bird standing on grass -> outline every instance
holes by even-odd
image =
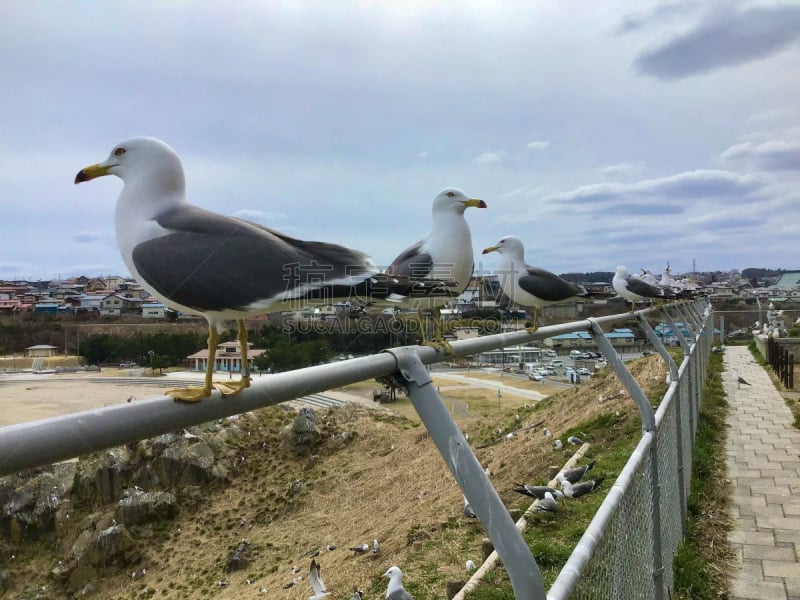
[[[500,256],[498,268],[498,279],[503,292],[511,301],[519,306],[532,309],[532,326],[526,330],[533,334],[538,328],[539,310],[543,307],[576,298],[590,299],[598,296],[580,285],[568,281],[544,269],[527,265],[524,260],[524,247],[522,241],[513,236],[507,236],[500,239],[495,245],[485,248],[482,253],[498,252]]]
[[[578,498],[595,490],[600,486],[604,479],[605,478],[601,477],[590,481],[580,482],[573,484],[567,480],[564,480],[561,484],[564,495],[569,498]]]
[[[409,592],[407,592],[403,586],[402,582],[403,572],[396,566],[392,566],[382,575],[389,578],[389,582],[387,587],[386,600],[413,600],[413,598]]]

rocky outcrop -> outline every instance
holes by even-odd
[[[122,498],[117,502],[116,518],[119,522],[127,526],[134,525],[154,520],[160,520],[172,518],[177,514],[177,500],[173,494],[166,492],[146,492],[134,489],[125,491]]]

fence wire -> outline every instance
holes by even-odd
[[[680,365],[678,383],[663,398],[655,431],[645,433],[639,447],[634,453],[567,563],[548,593],[548,600],[576,599],[581,600],[607,600],[666,599],[672,596],[674,556],[682,540],[692,471],[691,467],[701,399],[701,394],[712,337],[711,320],[705,312],[706,321],[697,335],[688,340],[690,350]],[[660,521],[655,523],[654,498],[655,489],[659,495]],[[657,573],[659,563],[664,570]]]

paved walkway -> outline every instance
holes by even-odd
[[[725,367],[724,384],[731,410],[728,419],[729,430],[726,450],[728,470],[731,481],[731,509],[736,523],[729,537],[737,553],[737,567],[731,583],[731,600],[800,600],[800,431],[792,426],[792,414],[764,369],[756,363],[748,348],[743,346],[728,346],[725,350],[724,361]],[[737,384],[737,373],[751,385]]]

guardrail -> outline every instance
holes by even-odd
[[[643,438],[548,594],[534,558],[462,434],[442,402],[425,365],[447,360],[449,356],[430,347],[413,346],[390,349],[375,355],[273,375],[229,399],[216,394],[196,404],[177,403],[165,396],[0,428],[0,476],[116,446],[372,378],[396,375],[406,384],[412,404],[488,534],[509,575],[517,599],[565,599],[575,591],[580,598],[664,598],[672,583],[672,556],[682,536],[701,389],[710,342],[710,307],[704,299],[539,328],[535,334],[521,331],[452,342],[452,354],[464,356],[576,331],[588,331],[637,404],[643,416]],[[671,383],[656,413],[601,329],[634,316],[669,367]],[[678,368],[646,320],[654,313],[666,318],[679,338],[686,357]],[[685,338],[675,323],[679,321],[692,329],[691,339]]]

